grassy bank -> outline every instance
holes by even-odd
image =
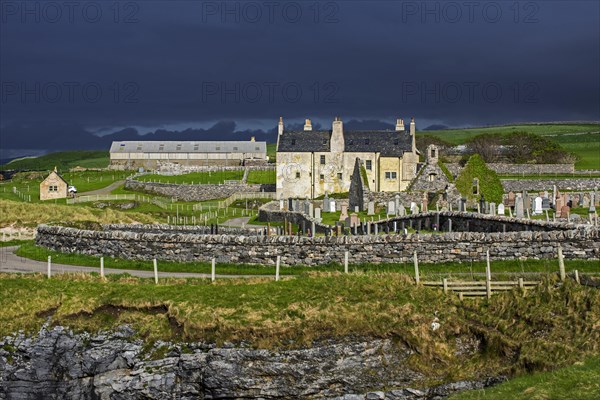
[[[56,276],[49,280],[40,275],[0,275],[0,337],[19,330],[34,333],[51,315],[52,323],[90,332],[111,328],[124,323],[130,324],[144,340],[205,341],[218,343],[242,341],[261,348],[306,346],[320,340],[351,337],[391,338],[400,345],[414,350],[406,363],[428,376],[428,383],[503,374],[513,375],[531,371],[541,371],[571,364],[600,350],[597,322],[600,317],[600,290],[576,285],[571,279],[561,286],[551,280],[524,295],[517,290],[495,296],[489,301],[483,299],[460,302],[453,296],[444,296],[440,290],[415,287],[410,278],[403,274],[377,273],[343,275],[338,273],[314,273],[278,282],[263,279],[243,280],[222,280],[212,285],[208,280],[163,280],[160,285],[154,285],[152,280],[113,275],[106,281],[88,275]],[[437,316],[441,328],[435,331],[429,327]]]
[[[50,153],[39,157],[21,158],[0,166],[0,169],[33,170],[50,170],[56,167],[60,169],[67,169],[79,166],[85,168],[104,168],[108,167],[109,161],[109,151],[80,150],[75,151],[67,151]]]
[[[600,398],[600,357],[592,357],[582,362],[578,362],[571,366],[553,371],[522,376],[492,388],[477,391],[465,392],[450,398],[452,400],[491,400],[524,399],[560,400],[564,399],[575,400],[596,400]]]
[[[16,254],[22,257],[45,262],[50,255],[54,263],[95,267],[99,267],[99,257],[79,254],[67,254],[49,250],[43,247],[37,246],[31,240],[21,245]],[[537,273],[550,276],[556,274],[558,270],[558,262],[554,260],[507,260],[503,261],[493,261],[491,265],[494,276],[516,276],[531,273]],[[479,262],[439,263],[434,264],[420,263],[420,273],[422,277],[429,277],[433,279],[438,279],[442,276],[467,276],[480,279],[485,274],[486,262]],[[371,264],[354,264],[350,255],[349,270],[353,272],[393,272],[402,273],[414,276],[414,267],[412,261],[401,263]],[[252,265],[219,263],[216,268],[218,274],[241,275],[275,275],[275,265]],[[164,261],[159,261],[159,270],[165,272],[179,272],[210,273],[212,265],[208,262],[197,262],[183,263]],[[332,272],[337,271],[343,271],[343,265],[339,263],[332,263],[327,265],[315,266],[282,266],[281,275],[300,275],[310,271]],[[141,270],[152,270],[152,261],[129,260],[105,257],[105,264],[106,268]],[[596,260],[565,260],[565,267],[568,273],[577,270],[583,273],[600,273],[600,262]]]

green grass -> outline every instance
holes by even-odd
[[[72,254],[56,252],[37,245],[30,241],[26,241],[15,253],[22,257],[40,261],[46,261],[48,256],[52,256],[53,262],[60,264],[88,266],[99,268],[99,257],[80,254]],[[514,277],[528,273],[538,273],[544,275],[552,275],[558,272],[558,264],[556,260],[506,260],[504,261],[492,261],[491,266],[494,276],[510,276]],[[474,278],[481,278],[486,271],[486,262],[459,262],[430,264],[426,263],[420,263],[420,276],[425,277],[438,278],[443,276],[447,277],[468,275]],[[366,263],[352,263],[351,254],[349,269],[354,272],[396,272],[414,276],[414,267],[412,261],[401,263],[372,264]],[[217,273],[227,275],[275,275],[275,269],[273,265],[268,266],[220,263],[217,267]],[[211,269],[210,262],[196,262],[184,263],[164,261],[159,261],[161,271],[168,272],[179,272],[210,273]],[[342,260],[338,262],[320,266],[282,266],[281,275],[300,275],[309,271],[319,271],[324,272],[343,271]],[[106,268],[141,270],[152,270],[152,261],[130,260],[105,257],[105,264]],[[565,267],[567,272],[577,270],[583,273],[600,273],[600,261],[570,260],[565,260]]]
[[[276,161],[276,150],[277,144],[275,143],[267,143],[267,155],[269,158],[269,163],[275,163]]]
[[[249,171],[246,183],[251,184],[276,184],[276,172],[273,168],[272,170],[251,170]]]
[[[34,243],[30,240],[26,240],[14,239],[10,239],[12,240],[4,241],[0,241],[0,247],[18,246],[23,245],[29,243]]]
[[[56,152],[37,157],[18,159],[1,166],[0,169],[35,170],[42,171],[51,170],[55,167],[64,170],[78,166],[86,168],[106,168],[109,164],[109,151],[94,151],[80,150],[78,151],[72,151]]]
[[[187,174],[170,176],[151,174],[142,176],[137,179],[140,181],[146,182],[153,181],[151,182],[186,184],[222,184],[226,180],[235,180],[239,181],[243,178],[244,172],[243,170],[222,170],[224,171],[208,172],[196,172]]]
[[[521,399],[560,400],[564,399],[575,400],[596,400],[600,398],[600,357],[591,357],[582,362],[578,362],[573,365],[553,371],[522,376],[491,388],[466,392],[450,397],[453,400],[496,400]]]

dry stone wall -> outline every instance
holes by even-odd
[[[126,180],[124,189],[155,194],[163,196],[176,198],[185,201],[201,201],[226,198],[238,192],[275,192],[275,185],[269,184],[206,184],[200,185],[145,182],[134,180]]]
[[[556,257],[557,246],[562,245],[565,258],[600,259],[600,244],[599,229],[590,226],[567,230],[507,232],[503,233],[469,232],[456,232],[440,234],[379,235],[359,236],[320,236],[316,237],[292,236],[207,235],[184,233],[150,233],[126,230],[93,231],[42,225],[37,228],[36,244],[56,251],[123,258],[149,260],[154,258],[181,262],[202,261],[207,262],[214,257],[220,262],[231,263],[274,264],[277,256],[281,256],[284,265],[316,265],[343,261],[345,251],[349,251],[352,263],[389,263],[409,262],[415,250],[423,262],[434,263],[452,261],[484,260],[488,248],[492,259],[507,259],[524,258],[539,259]]]
[[[521,164],[499,163],[488,163],[487,166],[498,174],[523,174],[527,175],[548,174],[572,174],[575,170],[574,164]]]
[[[560,191],[574,191],[593,190],[600,187],[600,178],[583,178],[579,179],[575,178],[571,179],[548,179],[501,180],[505,192],[536,191],[552,190],[554,184]]]

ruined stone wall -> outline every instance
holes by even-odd
[[[179,184],[144,182],[133,180],[126,180],[124,189],[155,194],[163,196],[176,198],[185,201],[201,201],[226,198],[238,192],[275,192],[275,187],[271,184],[207,184],[199,185]]]
[[[414,252],[418,253],[421,261],[427,263],[458,261],[485,260],[486,250],[490,250],[490,257],[495,260],[504,259],[530,258],[535,259],[556,258],[557,247],[561,244],[565,258],[600,259],[600,236],[597,228],[581,227],[568,230],[507,232],[503,233],[468,232],[456,232],[441,234],[429,234],[349,236],[320,236],[316,237],[292,236],[203,235],[182,233],[150,233],[121,230],[117,231],[93,231],[42,225],[37,228],[36,244],[61,252],[144,260],[156,259],[182,262],[199,261],[207,262],[214,258],[223,263],[247,263],[273,265],[278,255],[282,257],[282,263],[288,265],[317,265],[343,261],[345,251],[349,251],[351,263],[393,263],[410,262]],[[531,226],[537,225],[530,221]]]
[[[521,164],[499,163],[488,163],[487,166],[498,174],[522,174],[526,175],[549,174],[570,174],[575,171],[574,164]]]

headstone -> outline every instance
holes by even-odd
[[[566,205],[563,205],[561,208],[560,213],[560,217],[563,218],[568,218],[568,217],[570,213],[570,207]]]
[[[515,200],[515,217],[520,219],[524,218],[524,205],[523,200],[520,194],[517,194]]]
[[[327,193],[326,193],[323,200],[323,212],[331,212],[329,198]]]
[[[336,207],[336,203],[334,199],[332,198],[330,198],[329,202],[329,206],[330,212],[335,212],[337,211]]]
[[[507,204],[505,204],[509,207],[514,207],[515,205],[516,196],[515,196],[514,192],[510,191],[508,194],[507,200]]]
[[[321,208],[316,207],[315,209],[314,207],[314,218],[319,222],[321,222]]]
[[[465,212],[466,210],[466,200],[465,198],[461,198],[459,201],[459,206],[458,208],[459,212]]]
[[[423,196],[421,203],[421,211],[423,212],[427,212],[428,210],[428,197],[427,193],[424,193]]]
[[[523,191],[522,196],[523,201],[523,205],[524,209],[530,209],[531,207],[531,201],[527,191]]]
[[[360,207],[359,206],[355,206],[354,208],[354,212],[357,213],[361,212],[360,211]]]
[[[368,204],[368,210],[367,215],[374,215],[375,213],[375,205],[373,201],[369,201]]]
[[[308,209],[306,214],[310,216],[312,216],[314,213],[314,204],[313,206],[312,202],[308,202]]]
[[[533,215],[539,215],[543,213],[543,209],[542,205],[543,201],[542,197],[539,196],[534,199],[533,211]]]
[[[398,210],[400,206],[400,198],[399,194],[396,194],[395,197],[395,210]]]
[[[301,204],[299,199],[294,199],[294,209],[292,210],[297,211],[301,211],[300,208],[300,204]]]
[[[590,194],[590,200],[589,213],[591,214],[595,214],[596,212],[595,201],[597,196],[595,191]]]
[[[543,199],[542,197],[542,210],[549,210],[550,208],[550,199],[548,197],[544,197]]]
[[[582,197],[582,207],[587,208],[590,206],[590,198],[591,196],[587,194],[583,194]]]
[[[564,204],[563,199],[564,198],[560,195],[557,195],[556,199],[555,200],[555,208],[556,216],[559,217],[560,217],[560,212]]]
[[[360,221],[357,214],[356,213],[352,213],[349,217],[346,218],[345,222],[345,226],[350,228],[355,227],[359,225]]]
[[[419,212],[419,208],[416,203],[412,202],[411,203],[411,208],[410,206],[411,214],[418,214]]]
[[[496,214],[496,204],[494,202],[490,202],[492,203],[489,203],[489,209],[488,213],[493,216],[497,215]]]
[[[499,203],[497,209],[497,214],[500,215],[505,215],[505,207],[503,203]]]
[[[405,208],[401,203],[400,206],[397,211],[397,215],[400,216],[405,216],[406,214],[406,210]]]
[[[386,214],[389,215],[395,215],[396,213],[395,202],[393,201],[389,201],[387,206],[387,210]]]
[[[346,205],[342,205],[341,208],[341,212],[339,221],[346,221],[346,220],[348,217],[347,207]]]

